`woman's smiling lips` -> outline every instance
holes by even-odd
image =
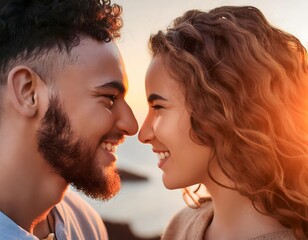
[[[162,168],[165,163],[169,157],[170,156],[170,152],[168,151],[154,150],[153,148],[153,153],[154,151],[157,155],[159,160],[158,165],[159,168]]]

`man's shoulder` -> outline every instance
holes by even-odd
[[[91,239],[108,239],[107,234],[106,228],[101,218],[97,212],[84,200],[76,193],[71,190],[68,190],[65,195],[63,200],[57,205],[53,211],[53,213],[56,219],[56,228],[61,229],[61,224],[65,230],[65,234],[71,238],[69,239],[74,239],[78,236],[80,240],[84,236],[91,236]]]
[[[61,206],[63,211],[66,211],[66,213],[70,213],[72,210],[74,213],[75,214],[80,214],[83,216],[88,214],[95,218],[98,218],[99,216],[97,212],[77,193],[69,189],[69,190],[66,191],[64,198],[58,205],[59,206]]]
[[[2,212],[0,210],[0,239],[11,240],[38,240],[35,236],[27,232],[19,226],[12,220]]]

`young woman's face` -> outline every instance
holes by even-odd
[[[204,182],[207,175],[207,167],[210,151],[208,147],[196,144],[190,137],[191,124],[190,121],[190,114],[185,105],[185,101],[183,92],[177,82],[169,76],[163,64],[160,56],[155,56],[149,66],[146,76],[146,91],[149,107],[149,111],[141,129],[139,133],[139,140],[144,143],[148,143],[152,145],[153,152],[157,153],[159,161],[157,166],[163,170],[163,182],[166,188],[170,189],[181,188],[199,183]]]

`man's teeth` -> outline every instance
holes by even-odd
[[[159,152],[161,153],[157,153],[158,158],[160,159],[164,159],[170,156],[170,153],[168,152]]]
[[[104,143],[106,142],[102,143],[102,148],[112,152],[115,152],[116,150],[116,146],[111,144],[112,143]]]

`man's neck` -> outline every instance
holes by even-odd
[[[0,135],[0,172],[0,187],[1,191],[0,200],[0,210],[18,225],[28,232],[33,233],[37,225],[43,222],[50,210],[63,199],[66,190],[68,185],[63,178],[58,175],[38,151],[37,138],[37,129],[40,123],[43,112],[37,113],[33,118],[23,117],[14,109],[9,100],[5,113],[1,114]]]
[[[68,184],[60,177],[56,174],[52,173],[52,171],[30,172],[34,169],[24,166],[22,170],[20,166],[7,164],[3,170],[0,170],[0,187],[2,192],[0,198],[0,210],[21,227],[25,230],[33,234],[34,228],[40,223],[44,221],[51,208],[62,200]]]

